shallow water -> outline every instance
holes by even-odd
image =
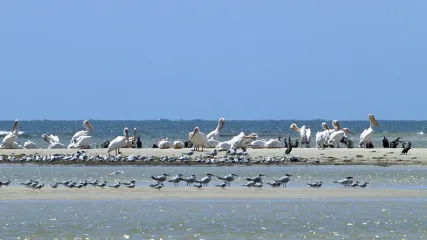
[[[335,199],[307,199],[267,200],[263,199],[243,200],[222,199],[176,200],[108,200],[72,201],[66,200],[44,201],[38,200],[0,201],[0,222],[1,230],[0,239],[85,239],[297,239],[301,238],[318,239],[421,239],[427,238],[426,199],[421,198],[413,199]],[[0,180],[11,179],[17,187],[20,182],[32,179],[47,183],[63,180],[105,179],[111,182],[136,179],[138,186],[146,186],[150,176],[165,173],[173,175],[179,173],[186,175],[195,174],[200,177],[209,172],[219,175],[225,175],[232,172],[240,175],[232,187],[241,187],[245,177],[261,173],[266,175],[265,180],[272,180],[286,173],[295,175],[289,184],[289,192],[295,187],[304,187],[306,182],[323,181],[326,188],[343,187],[331,182],[349,175],[359,180],[370,182],[369,188],[425,189],[426,181],[424,174],[427,168],[422,166],[401,166],[385,167],[363,166],[304,166],[281,167],[276,166],[254,167],[121,167],[111,166],[107,167],[33,166],[4,166],[0,169]],[[122,169],[125,174],[112,176],[108,174]]]

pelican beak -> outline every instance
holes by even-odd
[[[369,119],[370,123],[377,127],[378,129],[379,125],[375,118],[373,114],[369,114]]]
[[[196,127],[193,132],[192,136],[190,138],[190,142],[194,136],[198,133],[199,129],[200,128]]]
[[[129,142],[129,137],[128,130],[129,129],[125,128],[125,134],[126,142]]]
[[[354,135],[356,133],[354,133],[349,130],[347,130],[347,132]]]
[[[225,121],[225,119],[224,118],[220,118],[219,121],[219,129],[217,130],[221,131],[224,125]]]
[[[294,122],[292,125],[291,123],[290,129],[291,129],[297,132],[300,132],[300,130]]]
[[[15,132],[17,130],[18,120],[15,120],[13,127],[12,132]]]
[[[89,122],[88,124],[89,128],[93,131],[95,131],[95,130]]]

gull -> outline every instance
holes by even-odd
[[[223,183],[215,185],[216,186],[221,188],[225,188],[228,184],[229,186],[229,182],[223,182]]]
[[[196,182],[196,177],[194,174],[189,177],[185,178],[181,178],[181,180],[186,182],[187,184],[187,186]]]
[[[336,181],[332,181],[335,183],[337,183],[345,186],[346,187],[351,185],[352,183],[353,185],[353,177],[349,176],[351,177],[347,177],[344,179]]]
[[[286,175],[282,177],[278,180],[277,181],[281,183],[281,185],[282,183],[285,188],[286,186],[286,184],[290,181],[290,177],[293,175],[290,174],[284,174]]]
[[[160,190],[159,191],[164,187],[163,183],[157,183],[153,184],[149,184],[150,187],[153,188]]]
[[[314,183],[307,183],[308,186],[314,188],[320,188],[321,187],[323,183],[321,182],[317,182],[317,181]]]
[[[108,187],[113,188],[119,188],[121,184],[119,181],[118,183],[117,183],[113,185],[108,186]]]
[[[240,186],[252,187],[257,183],[254,181],[250,181],[245,184],[243,184]]]
[[[271,182],[265,182],[272,187],[280,187],[282,183],[281,183],[278,181],[275,181]]]
[[[181,174],[177,174],[177,175],[168,180],[168,182],[170,182],[175,183],[173,184],[177,187],[179,183],[180,182],[183,175]]]
[[[250,181],[258,182],[262,182],[262,178],[264,175],[263,174],[259,174],[257,177],[251,178],[245,178],[245,180]]]
[[[115,175],[124,174],[124,171],[117,171],[110,173],[110,175]]]
[[[120,183],[126,186],[131,185],[137,183],[135,182],[137,181],[133,180],[129,182]]]
[[[167,174],[164,174],[160,176],[152,176],[150,177],[158,182],[162,182],[161,183],[165,181],[166,181],[166,177],[170,175]]]
[[[221,177],[217,176],[218,179],[223,180],[227,183],[228,183],[228,186],[230,186],[230,184],[233,180],[234,182],[234,177],[239,176],[233,173],[228,175],[227,175],[223,177]]]
[[[21,185],[29,186],[30,185],[35,181],[31,180],[25,183],[21,183]]]
[[[43,182],[42,184],[39,184],[35,186],[32,187],[35,189],[40,189],[44,187],[44,186]]]
[[[205,185],[203,186],[207,186],[210,181],[211,181],[211,177],[215,175],[208,173],[207,175],[200,180],[196,181],[196,182]]]

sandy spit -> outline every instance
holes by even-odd
[[[281,159],[284,155],[288,160],[291,156],[300,158],[300,163],[294,163],[286,162],[282,164],[303,164],[338,165],[378,165],[382,166],[395,165],[423,165],[427,164],[427,149],[421,148],[411,149],[407,155],[400,155],[402,148],[392,149],[386,149],[382,148],[374,149],[363,149],[357,148],[349,149],[345,148],[333,149],[301,148],[295,148],[290,155],[285,155],[285,149],[248,149],[249,156],[253,159],[272,158],[276,158]],[[126,156],[134,154],[141,155],[159,157],[169,156],[170,157],[176,156],[177,157],[189,151],[191,149],[162,149],[145,148],[141,149],[122,149],[122,154]],[[79,150],[75,149],[0,149],[0,155],[25,155],[38,154],[42,155],[59,154],[74,154]],[[106,149],[99,148],[95,149],[83,150],[92,155],[106,155]],[[193,155],[193,159],[199,156],[206,156],[204,152],[197,152]],[[225,155],[225,152],[219,152],[217,158]],[[214,150],[208,149],[204,151],[207,152]]]

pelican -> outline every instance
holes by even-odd
[[[378,122],[376,120],[373,114],[369,114],[368,117],[370,124],[369,128],[364,130],[360,136],[360,140],[359,145],[364,148],[366,148],[368,143],[371,142],[372,138],[372,133],[374,132],[373,127],[374,126],[378,128],[379,126]]]
[[[249,146],[254,149],[258,149],[265,148],[266,144],[268,140],[262,139],[260,140],[256,140],[251,142]]]
[[[83,126],[84,126],[86,130],[82,130],[78,132],[75,133],[72,138],[70,142],[70,143],[74,143],[77,142],[80,137],[85,136],[89,136],[90,131],[95,131],[91,125],[88,120],[84,120],[83,122]]]
[[[208,139],[212,139],[217,140],[219,139],[220,130],[221,131],[224,125],[225,121],[225,119],[224,118],[220,118],[218,121],[218,125],[215,130],[211,131],[207,136]]]
[[[310,145],[310,140],[311,130],[310,128],[306,128],[304,124],[301,128],[298,128],[296,124],[294,123],[293,122],[290,126],[291,129],[295,131],[300,133],[301,143],[301,148],[304,144],[306,147]]]
[[[48,147],[48,149],[60,149],[65,148],[65,146],[59,142],[59,138],[58,136],[43,134],[42,137],[42,139],[46,141],[46,142],[50,144]]]
[[[173,144],[174,149],[180,149],[184,148],[185,145],[184,144],[182,141],[174,141]]]
[[[114,139],[109,143],[107,151],[108,155],[111,151],[116,151],[116,155],[118,155],[120,153],[120,149],[126,141],[127,143],[129,142],[128,129],[126,126],[124,129],[124,136],[119,136]]]
[[[199,127],[195,127],[194,131],[189,133],[189,140],[193,143],[194,147],[194,151],[195,150],[199,151],[199,147],[201,146],[203,152],[204,147],[207,147],[208,145],[208,140],[205,134],[201,132]]]
[[[212,138],[209,139],[208,137],[208,147],[210,148],[214,148],[221,142]]]
[[[27,149],[35,149],[36,147],[35,143],[30,140],[27,140],[24,144],[24,148]]]
[[[278,139],[271,139],[266,142],[265,145],[266,148],[281,148],[285,147],[285,143],[281,141],[281,137],[278,137]]]
[[[168,138],[165,138],[158,142],[159,149],[169,149],[171,144],[170,143],[168,140]]]
[[[89,149],[90,147],[91,140],[91,136],[79,136],[74,142],[69,144],[67,148],[69,149],[74,148]]]
[[[133,136],[129,137],[129,142],[124,142],[124,146],[121,147],[123,148],[133,148],[135,146],[137,139],[136,133],[137,129],[138,128],[134,128],[133,131]]]
[[[324,131],[318,132],[316,134],[316,144],[318,149],[322,148],[323,149],[324,149],[324,145],[328,140],[330,135],[330,131],[328,126],[326,122],[323,122],[322,125],[322,129],[323,127]]]
[[[248,134],[250,135],[245,135],[244,132],[241,132],[240,134],[234,137],[229,141],[231,145],[230,148],[231,149],[239,149],[237,148],[245,149],[249,146],[250,142],[256,139],[257,137],[258,136],[254,133]]]
[[[17,145],[13,143],[17,142],[16,141],[18,136],[18,120],[15,120],[13,127],[12,132],[8,134],[3,138],[2,145],[3,148],[8,148],[10,149],[15,148],[13,147]]]
[[[336,120],[333,121],[334,129],[330,134],[328,142],[328,144],[335,144],[336,147],[339,148],[339,144],[341,140],[345,135],[346,133],[355,134],[352,132],[347,128],[340,128],[339,124],[340,123]]]

